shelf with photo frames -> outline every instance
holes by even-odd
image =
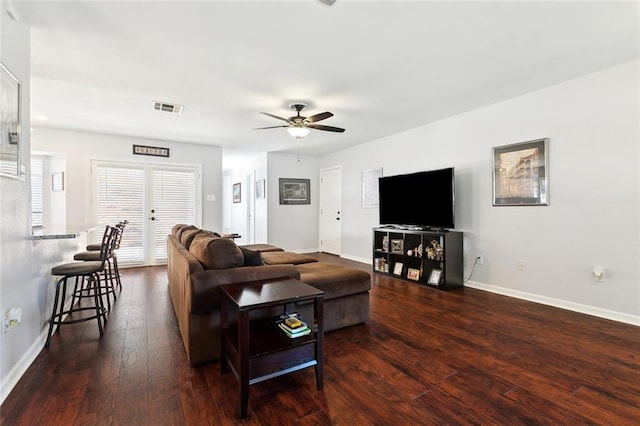
[[[435,231],[401,230],[393,228],[373,228],[373,268],[374,272],[388,275],[425,285],[447,290],[463,286],[463,233],[456,231]]]

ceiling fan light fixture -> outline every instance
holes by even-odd
[[[286,129],[289,134],[297,139],[302,139],[310,133],[309,129],[300,125],[294,125],[296,126],[291,126]]]

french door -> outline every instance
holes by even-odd
[[[167,259],[166,246],[167,236],[175,224],[182,223],[200,226],[200,170],[195,167],[178,167],[95,161],[91,165],[94,186],[93,203],[94,221],[101,228],[108,224],[112,225],[123,220],[128,220],[118,252],[118,262],[124,266],[138,266],[164,264]]]

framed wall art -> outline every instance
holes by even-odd
[[[265,183],[265,179],[262,179],[255,182],[255,198],[259,199],[263,199],[266,198],[265,192],[265,188],[266,184]]]
[[[240,203],[241,201],[241,183],[237,183],[233,184],[232,192],[233,196],[233,203]]]
[[[379,206],[379,178],[382,177],[382,168],[378,168],[376,169],[362,171],[362,208],[374,208]]]
[[[520,143],[502,146],[493,148],[493,206],[545,206],[549,204],[548,190],[549,186],[548,170],[548,139],[544,138]]]
[[[21,111],[21,83],[17,78],[4,64],[0,63],[0,175],[16,179],[22,179],[20,163]]]
[[[63,171],[59,171],[57,172],[53,172],[52,175],[52,191],[64,191],[64,173]]]
[[[279,189],[280,205],[310,204],[310,179],[280,178],[279,181]]]

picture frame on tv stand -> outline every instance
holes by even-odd
[[[438,286],[440,283],[442,275],[442,270],[440,269],[432,269],[431,271],[427,282],[428,284]]]
[[[403,253],[403,240],[401,239],[392,239],[391,242],[391,250],[389,250],[393,253]]]
[[[394,266],[393,274],[396,275],[402,275],[403,269],[404,264],[400,262],[396,262]]]

